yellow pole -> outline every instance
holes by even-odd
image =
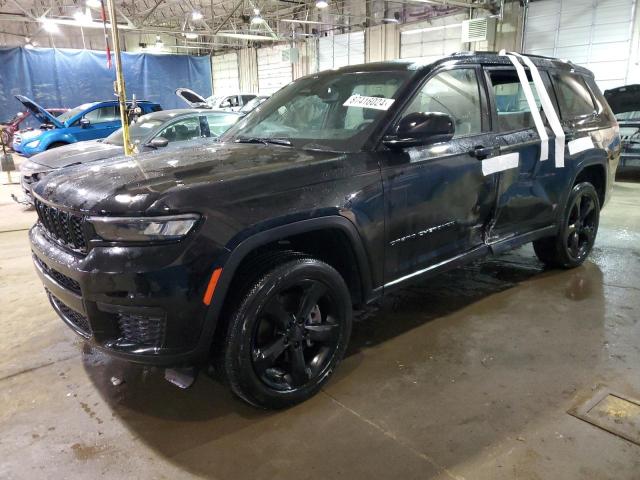
[[[122,68],[120,52],[120,43],[119,39],[116,14],[114,0],[108,0],[108,7],[111,26],[113,48],[115,57],[116,75],[116,79],[115,86],[118,97],[120,108],[120,112],[123,134],[124,153],[128,156],[133,156],[133,147],[130,141],[129,125],[126,104],[126,94],[124,78],[122,72]]]

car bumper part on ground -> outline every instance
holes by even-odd
[[[70,328],[98,348],[113,356],[133,362],[161,366],[186,365],[203,357],[200,339],[206,311],[201,299],[191,293],[191,279],[186,266],[173,262],[178,256],[167,255],[167,246],[156,247],[148,246],[127,249],[116,247],[95,247],[85,256],[70,252],[53,241],[40,225],[36,224],[29,232],[34,265],[55,311]]]

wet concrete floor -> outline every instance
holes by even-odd
[[[0,478],[142,478],[283,479],[292,478],[513,479],[640,479],[640,447],[567,414],[568,410],[604,386],[640,399],[640,207],[640,184],[619,183],[603,217],[595,250],[585,266],[569,271],[545,271],[529,246],[404,288],[383,304],[359,314],[348,355],[330,383],[317,397],[285,412],[263,412],[246,405],[204,374],[190,390],[182,391],[164,381],[161,372],[127,365],[87,350],[51,311],[32,266],[25,228],[35,216],[10,202],[7,187],[0,187],[0,347]],[[111,377],[123,378],[125,382],[114,387]]]

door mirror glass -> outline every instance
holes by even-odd
[[[153,148],[163,148],[167,146],[169,142],[169,140],[168,139],[161,136],[157,136],[150,141],[148,145]]]
[[[80,121],[80,125],[82,128],[86,128],[90,126],[91,125],[91,121],[90,120],[86,118],[82,118]]]
[[[403,148],[412,146],[425,145],[449,141],[454,137],[455,129],[453,120],[448,114],[437,112],[423,113],[419,112],[415,112],[407,115],[400,120],[395,134],[384,138],[384,144],[391,148]]]

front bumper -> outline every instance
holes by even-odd
[[[29,233],[35,268],[46,290],[54,310],[70,328],[94,346],[112,356],[133,362],[161,366],[175,366],[191,364],[206,360],[212,339],[202,334],[212,329],[203,329],[208,309],[202,302],[202,295],[211,272],[202,259],[189,254],[182,242],[164,245],[132,247],[93,247],[86,256],[67,250],[56,243],[40,225],[36,224]]]
[[[11,148],[16,152],[25,157],[30,157],[36,154],[43,152],[45,150],[39,144],[38,147],[30,147],[29,144],[25,144],[24,142],[18,144],[14,143]]]

